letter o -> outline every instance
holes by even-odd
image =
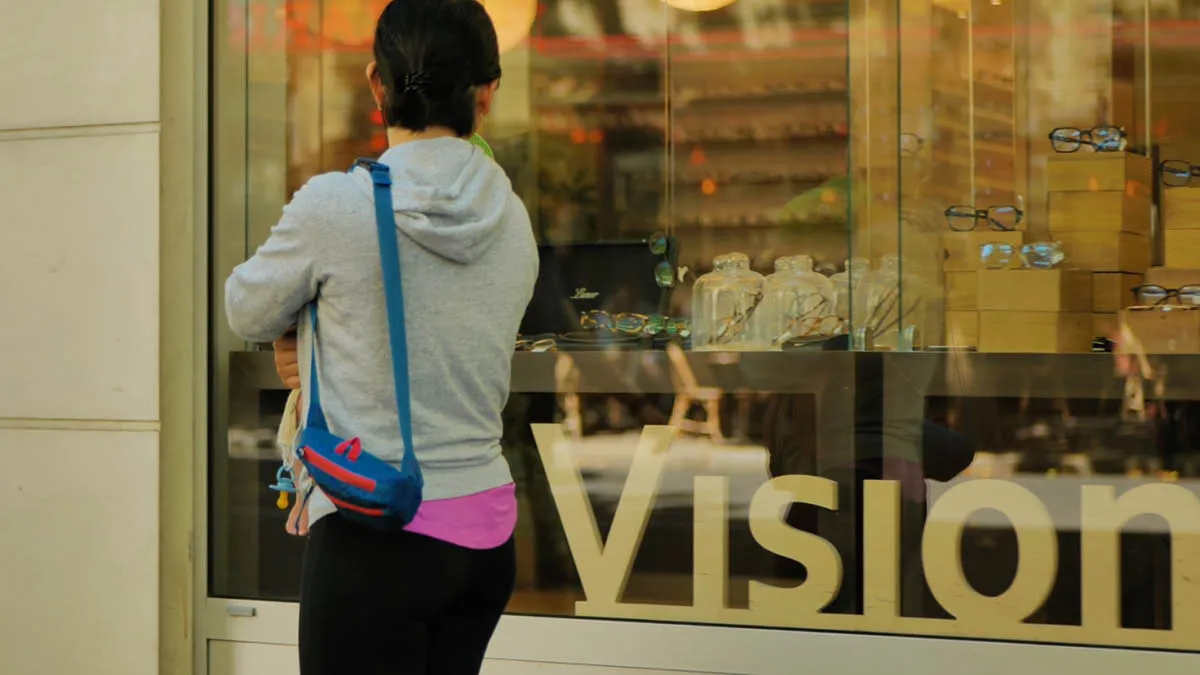
[[[998,480],[972,480],[952,487],[937,500],[929,512],[922,542],[922,558],[927,582],[933,595],[944,609],[960,621],[975,624],[1003,624],[1020,623],[1040,608],[1053,587],[1058,566],[1057,533],[1052,519],[1041,500],[1029,490],[1013,482]],[[993,509],[1005,515],[1015,531],[1018,545],[1017,570],[1009,587],[1004,593],[993,597],[980,594],[970,584],[962,570],[961,541],[967,520],[974,512],[983,509]]]

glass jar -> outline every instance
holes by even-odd
[[[694,350],[730,350],[767,349],[769,344],[759,311],[764,298],[765,278],[750,268],[749,257],[741,253],[731,253],[714,258],[714,270],[696,280],[692,296],[692,344]]]
[[[877,343],[882,342],[893,343],[900,315],[900,261],[898,256],[891,254],[882,256],[879,267],[867,273],[862,280],[856,300],[862,297],[863,319],[855,323],[855,329],[864,328],[869,330],[873,340]],[[855,315],[859,314],[856,307]]]
[[[766,278],[766,296],[764,302],[763,319],[771,345],[778,348],[790,340],[798,338],[834,334],[840,322],[821,320],[834,316],[836,298],[833,284],[828,278],[814,271],[811,257],[803,255],[778,258],[775,262],[775,272]]]
[[[856,328],[861,325],[866,315],[866,302],[860,291],[861,283],[869,270],[870,264],[866,258],[853,258],[846,261],[844,270],[831,276],[830,280],[834,286],[836,300],[835,307],[837,316],[845,321],[852,321],[852,327]],[[853,310],[854,317],[850,317]]]

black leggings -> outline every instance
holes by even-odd
[[[472,550],[413,533],[384,534],[357,526],[334,514],[317,521],[311,528],[303,567],[299,625],[300,675],[478,675],[491,636],[513,591],[515,579],[515,548],[512,540],[493,550]]]

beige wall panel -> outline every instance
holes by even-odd
[[[158,412],[158,259],[159,253],[158,142],[155,133],[0,141],[0,319],[0,418],[156,420]]]
[[[102,2],[74,0],[52,0],[48,1],[8,0],[3,3],[0,38],[0,94],[5,104],[0,106],[0,130],[149,122],[158,120],[159,62],[159,2],[155,0],[106,0]]]
[[[152,432],[0,430],[0,602],[0,673],[18,675],[153,675],[157,673],[158,553],[158,433]]]

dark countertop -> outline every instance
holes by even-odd
[[[699,386],[734,392],[814,393],[853,386],[855,369],[882,367],[883,378],[893,384],[887,389],[928,396],[1117,399],[1123,397],[1124,380],[1116,374],[1112,354],[869,353],[796,351],[792,352],[688,352],[686,358]],[[553,353],[517,353],[514,358],[511,389],[517,393],[556,393],[556,363],[560,357],[567,357],[578,373],[577,393],[670,393],[676,390],[667,353],[661,351],[582,351]],[[1150,356],[1157,372],[1164,373],[1166,399],[1200,401],[1200,355]],[[269,351],[244,351],[230,354],[231,386],[263,390],[281,389]]]

